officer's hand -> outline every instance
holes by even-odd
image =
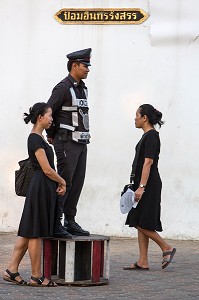
[[[53,138],[48,137],[47,140],[49,144],[53,144]]]

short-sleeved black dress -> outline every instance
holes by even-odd
[[[28,138],[28,152],[33,166],[35,170],[35,172],[30,184],[25,201],[24,207],[18,231],[18,235],[23,237],[30,238],[48,237],[53,235],[54,219],[55,210],[56,206],[56,190],[57,184],[46,176],[43,172],[36,158],[35,153],[39,148],[44,149],[48,160],[51,167],[55,170],[54,163],[54,155],[53,151],[51,147],[39,134],[31,133]]]
[[[146,187],[141,199],[138,204],[136,208],[132,208],[127,217],[126,224],[130,227],[136,227],[138,226],[144,229],[159,231],[162,231],[162,227],[160,219],[161,205],[161,194],[162,184],[160,176],[158,170],[158,164],[160,149],[160,144],[159,133],[155,130],[152,129],[145,133],[141,145],[139,156],[135,173],[134,186],[135,191],[139,186],[141,178],[142,170],[145,158],[150,158],[154,160],[152,165]],[[137,145],[136,148],[137,151]]]

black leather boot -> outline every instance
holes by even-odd
[[[73,235],[80,236],[89,236],[90,234],[90,232],[83,229],[81,227],[77,222],[76,224],[74,217],[65,217],[64,223],[64,227],[67,231],[68,232]]]
[[[57,220],[54,230],[54,232],[53,236],[57,238],[61,238],[70,239],[73,237],[66,229],[66,228],[62,226],[60,218],[59,220]]]

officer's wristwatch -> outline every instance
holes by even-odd
[[[138,186],[141,188],[145,188],[145,185],[141,184]]]

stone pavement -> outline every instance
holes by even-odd
[[[161,253],[159,248],[154,242],[150,241],[149,255],[150,261],[150,272],[126,271],[123,270],[123,265],[127,265],[136,261],[138,248],[136,239],[115,238],[111,238],[111,260],[109,285],[85,287],[67,286],[61,286],[54,288],[42,288],[19,286],[4,281],[0,277],[0,300],[27,299],[48,299],[52,300],[61,299],[77,300],[82,299],[88,300],[89,299],[106,299],[110,300],[123,299],[147,299],[158,300],[181,299],[199,299],[199,241],[183,241],[175,240],[168,242],[177,248],[177,252],[172,263],[164,270],[161,269]],[[0,233],[0,274],[6,268],[12,251],[15,240],[15,234],[11,233]],[[20,272],[23,278],[28,280],[30,275],[30,263],[27,254],[23,260],[20,268]]]

